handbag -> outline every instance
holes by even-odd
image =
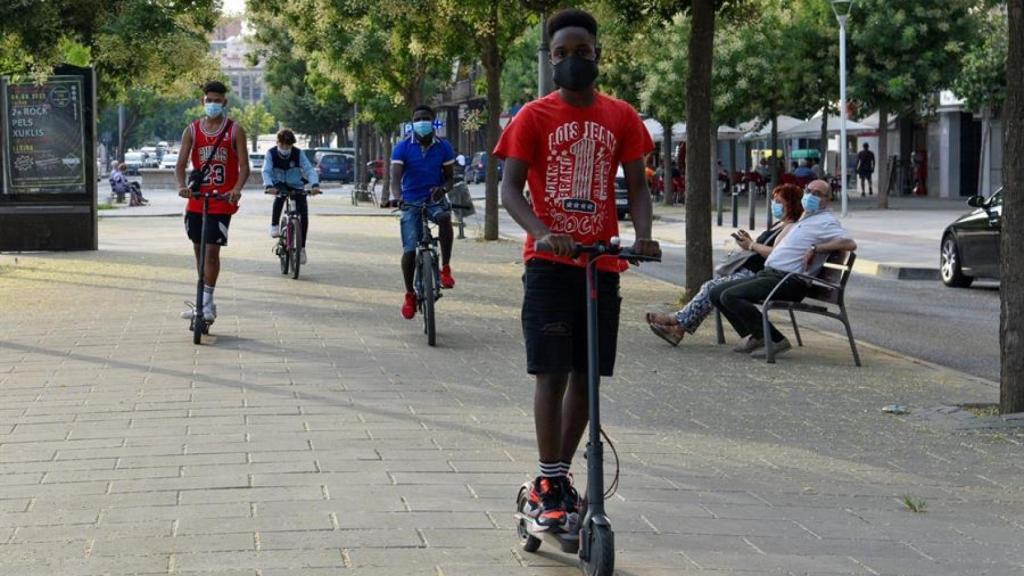
[[[729,276],[746,267],[749,260],[753,257],[761,257],[755,252],[747,250],[741,250],[729,253],[725,258],[722,263],[715,267],[714,274],[717,277]]]
[[[210,168],[210,164],[226,133],[230,131],[233,123],[232,119],[227,119],[224,128],[222,129],[209,154],[201,166],[199,170],[193,170],[188,177],[188,187],[193,195],[198,195],[203,182],[206,180]],[[195,146],[194,138],[191,146]]]
[[[462,218],[475,215],[475,207],[467,185],[462,181],[457,181],[448,196],[452,204],[456,206],[462,206],[459,208],[453,208],[453,211]]]

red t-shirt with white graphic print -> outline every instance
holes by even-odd
[[[615,196],[615,179],[618,166],[641,158],[655,147],[638,113],[626,102],[598,93],[590,107],[576,107],[566,103],[557,92],[531,102],[519,111],[505,129],[494,151],[494,155],[501,158],[514,158],[529,164],[527,181],[534,213],[552,232],[570,234],[577,242],[585,244],[609,240],[619,234]],[[535,239],[528,234],[524,250],[524,261],[539,258],[582,267],[582,261],[537,252],[534,247]],[[622,271],[628,267],[623,260],[603,259],[598,264],[599,270]]]

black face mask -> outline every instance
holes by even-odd
[[[598,66],[596,60],[589,60],[576,55],[571,55],[553,65],[553,80],[557,86],[573,91],[581,91],[592,85],[598,76]]]

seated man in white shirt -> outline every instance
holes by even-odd
[[[822,180],[814,180],[805,187],[802,203],[805,212],[766,260],[764,269],[754,277],[721,284],[711,290],[710,299],[745,341],[733,350],[764,358],[765,350],[762,315],[755,304],[768,296],[777,287],[774,299],[798,302],[806,296],[808,285],[800,278],[791,278],[783,286],[778,285],[789,272],[797,272],[813,276],[818,273],[831,252],[856,250],[857,246],[829,208],[830,185]],[[790,349],[790,343],[773,325],[768,326],[776,355]]]

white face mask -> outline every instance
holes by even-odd
[[[289,145],[289,147],[278,146],[279,153],[283,156],[287,157],[288,156],[289,156],[292,150],[292,149]]]

